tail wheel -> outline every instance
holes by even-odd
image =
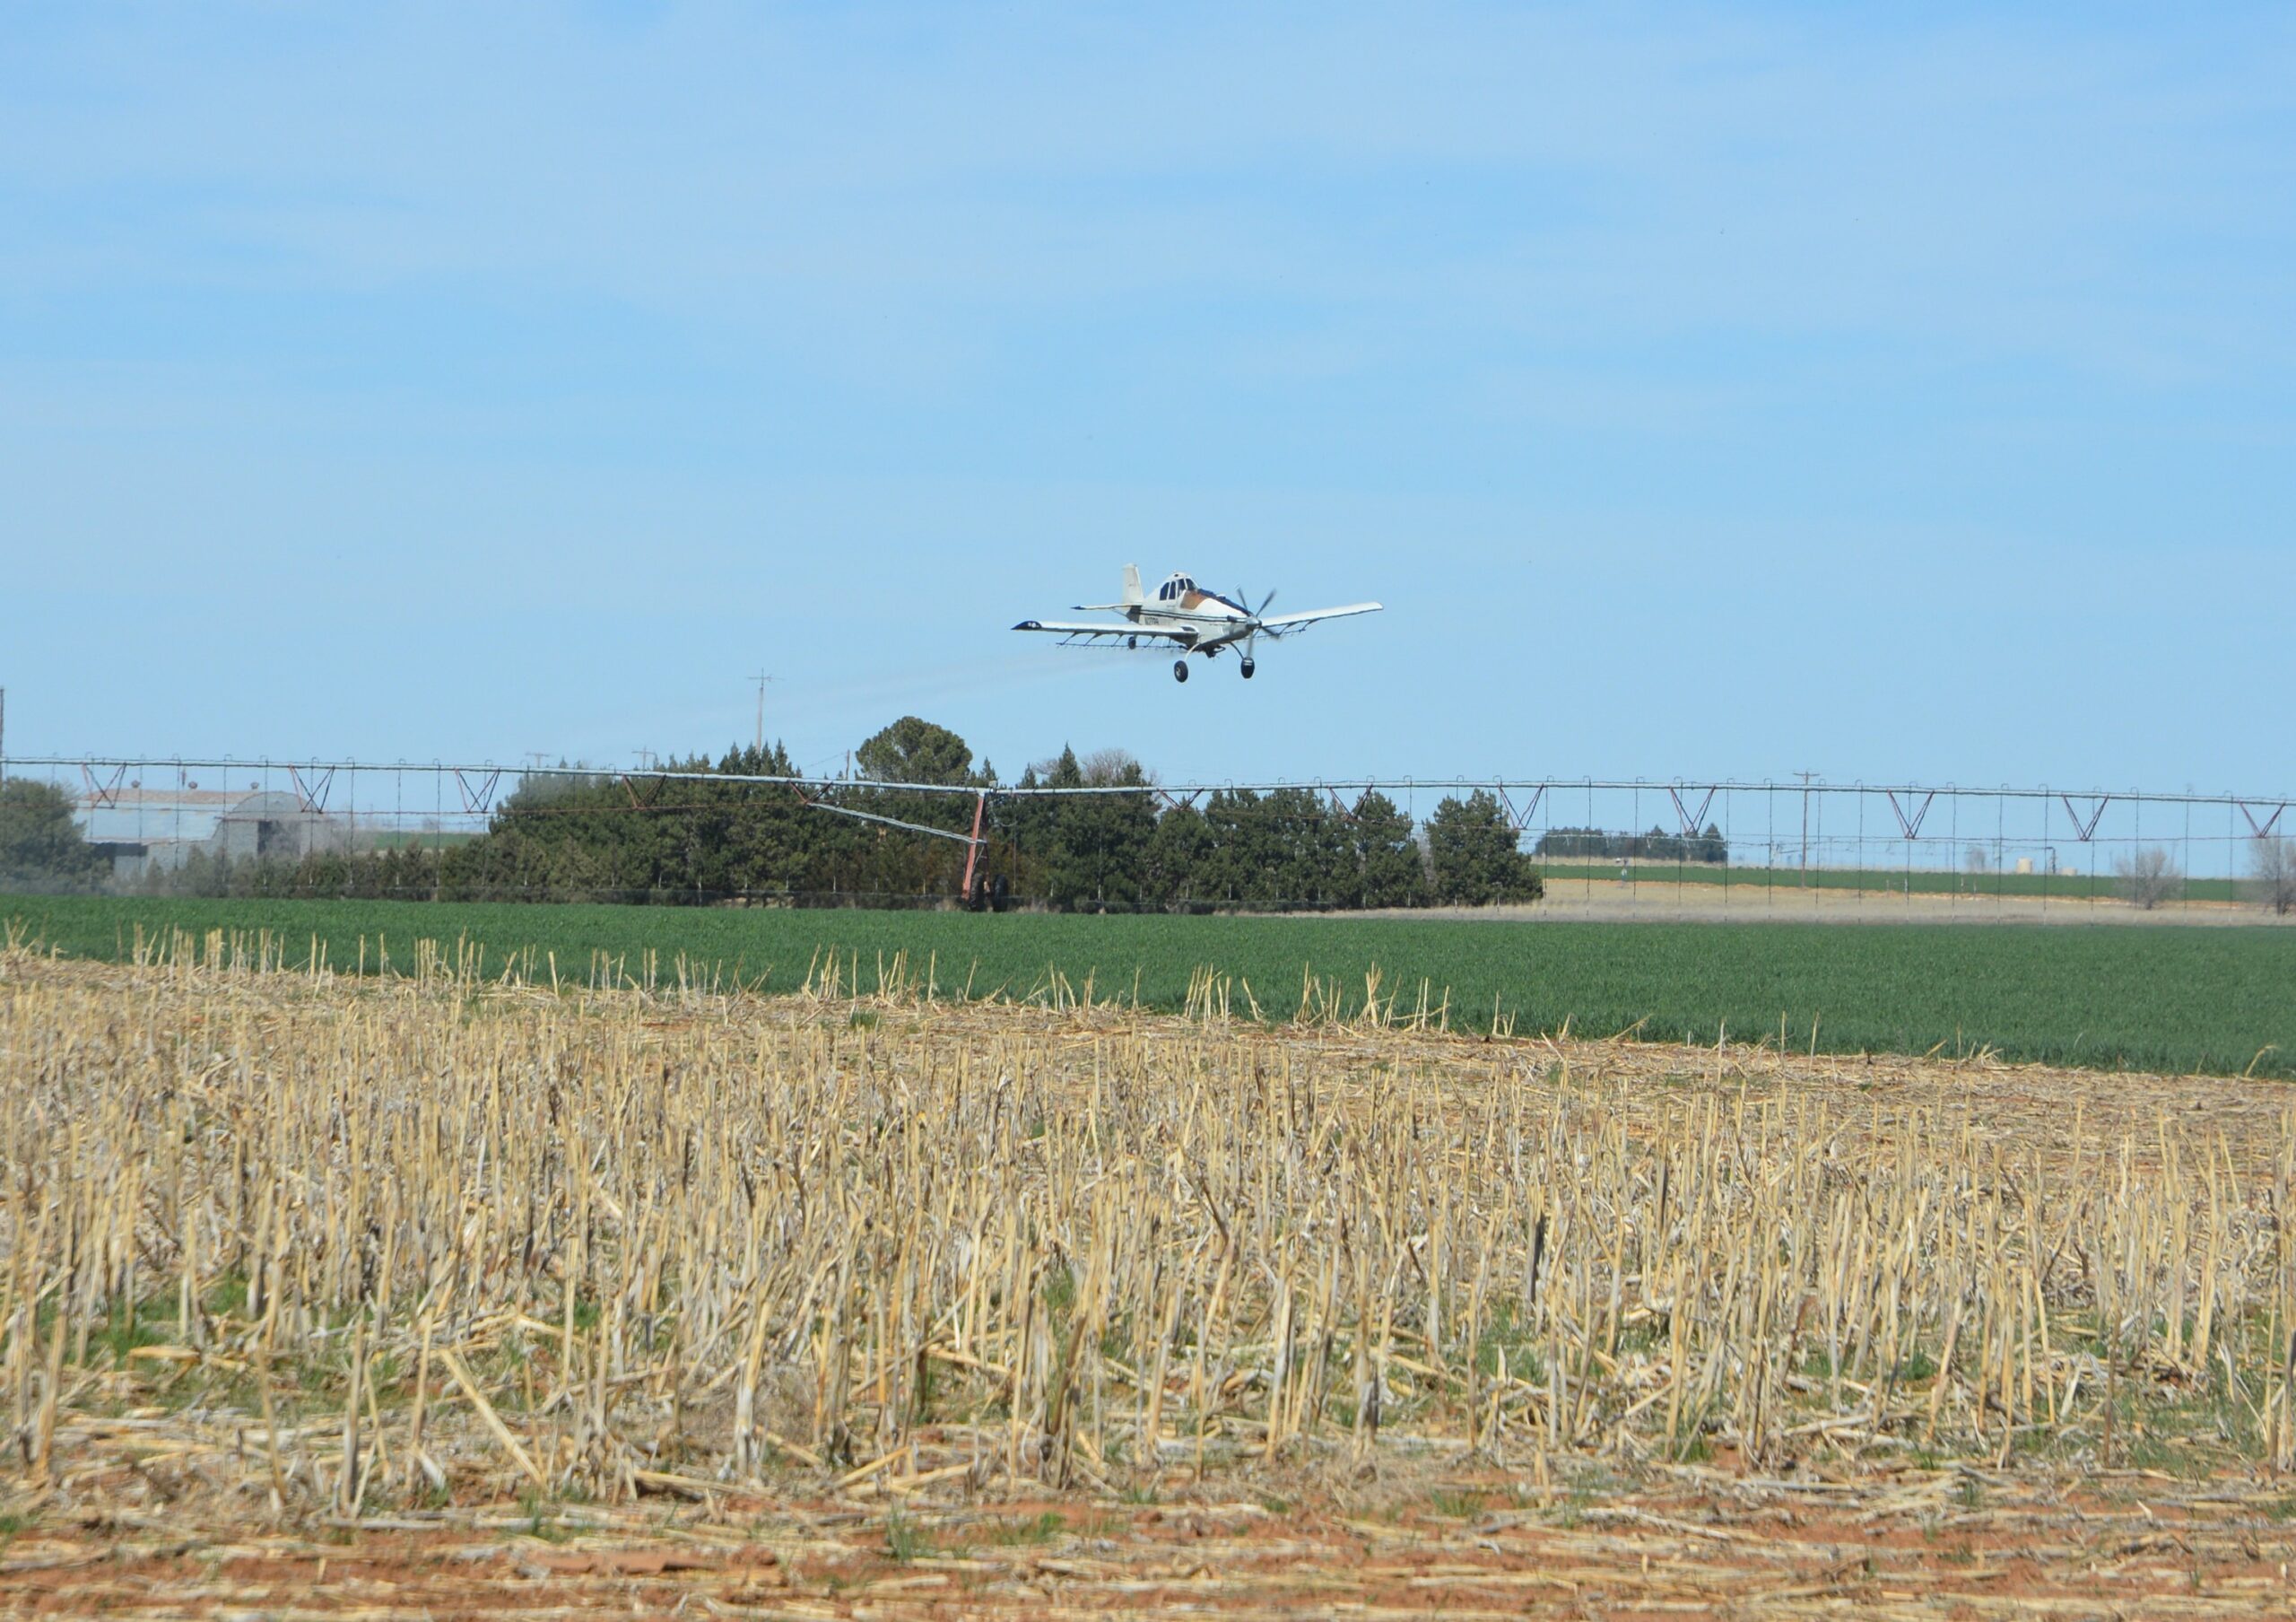
[[[1175,680],[1181,683],[1187,682],[1189,675],[1185,658],[1174,661],[1173,672]]]

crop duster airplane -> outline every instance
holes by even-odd
[[[1136,650],[1144,640],[1161,640],[1179,649],[1172,671],[1177,681],[1188,680],[1187,655],[1195,652],[1210,659],[1224,648],[1237,649],[1241,676],[1249,680],[1256,672],[1255,647],[1258,638],[1279,639],[1322,621],[1379,611],[1383,605],[1372,601],[1280,615],[1265,613],[1275,594],[1271,589],[1256,608],[1246,607],[1242,590],[1231,597],[1202,589],[1185,573],[1174,572],[1161,584],[1152,598],[1144,594],[1137,565],[1126,564],[1123,571],[1123,599],[1118,603],[1075,606],[1078,612],[1122,613],[1126,624],[1022,621],[1013,629],[1061,635],[1064,645],[1102,644],[1113,639]]]

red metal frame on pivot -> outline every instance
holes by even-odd
[[[985,820],[986,797],[985,793],[977,796],[975,814],[961,894],[969,899],[973,896],[978,859],[983,845],[983,830]]]

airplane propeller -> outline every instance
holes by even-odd
[[[1257,608],[1248,611],[1248,617],[1255,623],[1259,619],[1276,594],[1272,589],[1263,598]],[[1248,601],[1248,595],[1240,587],[1236,593],[1236,600],[1239,606]]]

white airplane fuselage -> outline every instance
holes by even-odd
[[[1249,679],[1256,668],[1255,650],[1261,636],[1275,641],[1323,621],[1378,611],[1380,605],[1373,601],[1270,616],[1266,611],[1275,594],[1268,591],[1257,608],[1200,587],[1187,575],[1175,571],[1151,593],[1144,589],[1136,565],[1125,565],[1123,597],[1117,602],[1076,605],[1077,612],[1120,614],[1122,623],[1023,620],[1013,630],[1056,634],[1071,645],[1163,643],[1178,651],[1172,673],[1179,682],[1187,680],[1187,654],[1213,658],[1223,647],[1236,649],[1240,676]]]
[[[1158,588],[1156,594],[1121,606],[1126,617],[1134,624],[1187,633],[1190,650],[1205,652],[1248,637],[1257,623],[1243,605],[1217,593],[1203,590],[1185,574],[1174,573]]]

